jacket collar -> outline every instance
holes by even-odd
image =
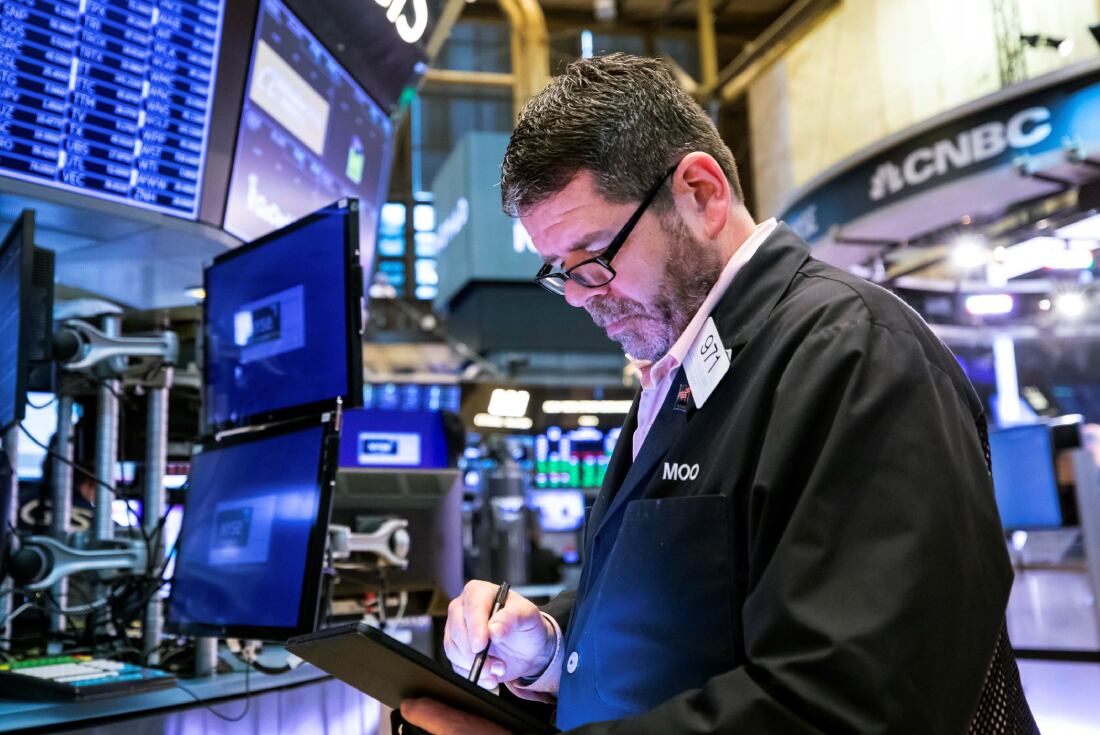
[[[738,349],[747,343],[761,329],[779,300],[784,295],[797,272],[810,257],[809,247],[782,221],[736,276],[712,313],[727,348]]]

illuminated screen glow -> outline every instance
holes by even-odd
[[[379,215],[389,171],[393,125],[386,114],[316,38],[279,0],[262,0],[224,218],[224,228],[247,242],[280,228],[341,197],[357,197],[360,202],[360,257],[364,272],[370,274]]]
[[[132,205],[188,219],[198,216],[223,11],[219,0],[130,0],[121,3],[102,0],[36,0],[22,3],[4,3],[0,35],[0,58],[9,58],[0,77],[0,106],[5,120],[0,138],[0,175]]]

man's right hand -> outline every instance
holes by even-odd
[[[504,606],[490,619],[490,614],[499,586],[488,582],[475,580],[467,583],[461,596],[450,602],[444,637],[444,649],[456,672],[468,677],[476,655],[492,642],[478,683],[484,687],[491,688],[502,682],[539,675],[550,663],[557,644],[555,630],[533,603],[515,592],[510,592]]]

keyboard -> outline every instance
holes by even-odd
[[[78,701],[131,694],[174,686],[176,679],[172,674],[121,662],[84,656],[54,656],[0,664],[0,698],[36,698],[50,697]]]

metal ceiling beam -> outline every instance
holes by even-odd
[[[770,25],[755,39],[747,44],[738,56],[718,74],[718,78],[713,85],[704,85],[697,94],[697,98],[704,103],[718,97],[724,104],[741,95],[763,70],[783,54],[825,16],[840,4],[840,0],[797,0],[774,22]]]

